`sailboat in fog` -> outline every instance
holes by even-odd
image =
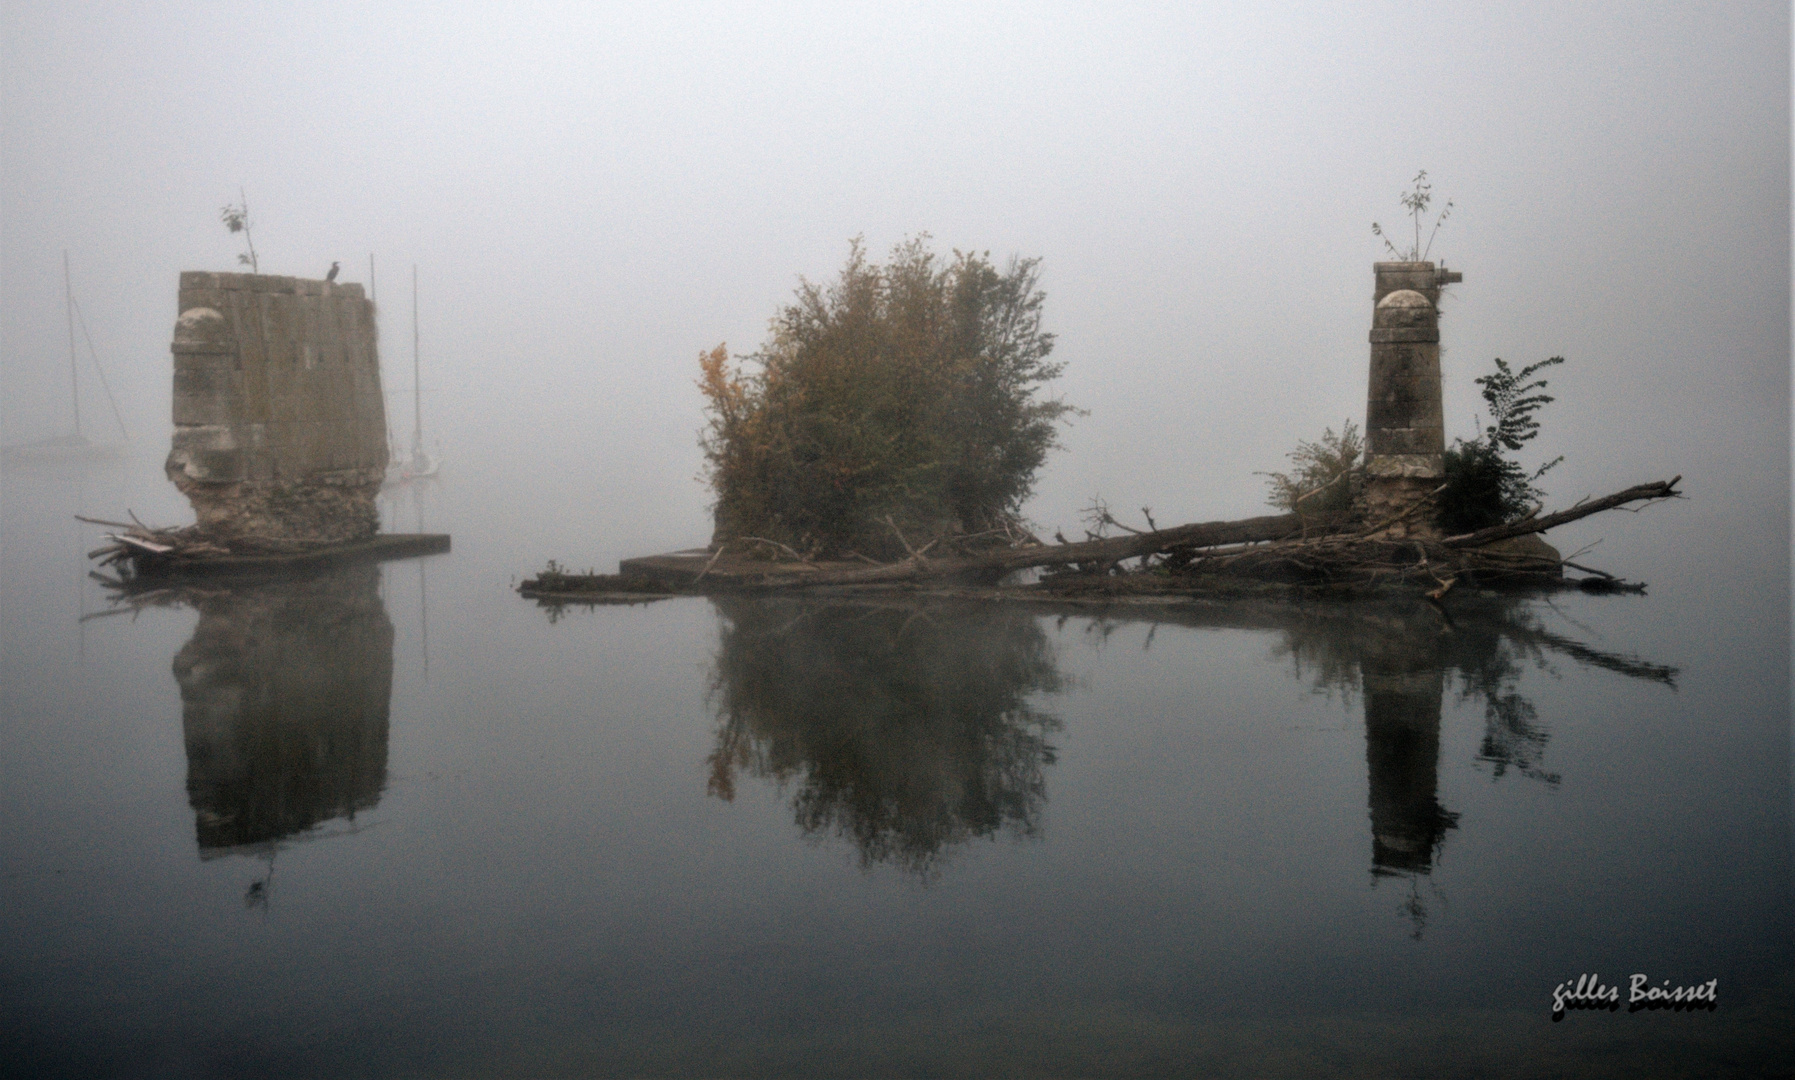
[[[0,448],[0,459],[8,466],[109,460],[121,457],[128,441],[128,433],[106,380],[89,332],[73,296],[68,254],[64,251],[65,303],[68,324],[69,370],[73,412],[73,431]],[[77,350],[75,331],[78,320],[89,349],[93,364],[120,432],[119,442],[97,443],[86,438],[82,431]]]
[[[439,456],[433,456],[425,450],[422,434],[417,290],[417,268],[413,266],[413,384],[414,424],[410,452],[401,452],[395,447],[391,449],[384,486],[391,487],[435,476],[440,468]]]

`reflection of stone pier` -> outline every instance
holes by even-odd
[[[199,598],[200,622],[172,665],[182,696],[190,798],[202,857],[289,837],[334,818],[353,816],[377,804],[385,784],[394,632],[378,593],[379,570],[362,566],[317,579],[240,589]]]
[[[1370,813],[1373,837],[1373,871],[1380,873],[1430,873],[1434,854],[1443,841],[1446,830],[1456,827],[1457,815],[1442,809],[1437,796],[1437,783],[1444,672],[1437,668],[1405,671],[1401,665],[1368,661],[1361,668],[1365,713]]]

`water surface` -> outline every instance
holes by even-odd
[[[83,575],[99,531],[70,519],[145,498],[138,480],[52,472],[9,474],[4,509],[4,913],[0,918],[5,1055],[16,1070],[46,1076],[762,1075],[1300,1075],[1753,1074],[1790,1059],[1787,598],[1666,578],[1647,597],[1455,598],[1446,618],[1423,605],[1214,605],[1124,611],[837,600],[676,599],[644,606],[544,608],[512,596],[514,522],[464,502],[452,478],[386,503],[390,525],[456,532],[453,553],[288,583],[167,593],[125,610]],[[1633,971],[1680,985],[1719,979],[1713,1011],[1576,1011],[1551,1020],[1553,987],[1587,973],[1623,987]]]

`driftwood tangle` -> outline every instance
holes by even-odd
[[[135,521],[127,523],[77,516],[78,520],[119,530],[104,535],[108,543],[87,553],[103,568],[117,567],[121,577],[102,580],[121,587],[136,581],[202,578],[242,578],[289,572],[308,572],[329,567],[440,553],[450,550],[450,537],[445,534],[383,534],[352,541],[311,540],[237,535],[218,537],[197,526],[157,529]]]
[[[1205,591],[1223,582],[1257,581],[1315,586],[1408,585],[1438,600],[1466,577],[1479,582],[1635,590],[1641,587],[1541,552],[1551,549],[1517,547],[1514,540],[1612,509],[1676,497],[1679,478],[1643,484],[1554,513],[1440,540],[1401,535],[1398,521],[1328,523],[1289,514],[1185,525],[1075,543],[1047,544],[1033,542],[931,558],[926,547],[901,561],[879,564],[809,561],[761,540],[624,560],[617,575],[548,574],[525,581],[518,591],[542,599],[572,599],[611,592],[687,592],[784,591],[841,587],[991,584],[1017,570],[1072,568],[1048,579],[1043,588],[1085,592],[1094,579],[1115,579],[1125,560],[1140,559],[1162,573],[1120,575],[1154,591]],[[1563,578],[1566,566],[1591,576],[1578,581]]]

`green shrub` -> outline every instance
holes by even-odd
[[[776,313],[763,348],[732,366],[724,345],[701,358],[700,386],[707,399],[708,426],[701,439],[716,503],[718,540],[756,535],[812,554],[904,554],[893,524],[917,547],[932,537],[988,530],[1018,512],[1048,451],[1056,447],[1058,424],[1077,410],[1037,394],[1063,367],[1048,360],[1055,338],[1042,331],[1037,259],[1013,259],[1002,273],[982,255],[955,252],[951,260],[938,260],[921,237],[896,246],[887,265],[870,264],[857,240],[838,279],[826,288],[803,281],[793,302]]]
[[[1339,517],[1350,512],[1361,484],[1360,461],[1364,448],[1362,435],[1351,420],[1346,420],[1338,435],[1329,427],[1318,442],[1299,442],[1296,449],[1287,455],[1294,467],[1293,473],[1267,472],[1269,490],[1268,503],[1277,508],[1322,518]]]
[[[1438,500],[1438,522],[1449,533],[1464,533],[1519,519],[1535,509],[1546,494],[1533,483],[1562,460],[1562,455],[1530,473],[1504,453],[1515,451],[1538,435],[1539,425],[1533,414],[1555,399],[1540,392],[1548,385],[1546,379],[1527,380],[1541,369],[1563,363],[1563,357],[1553,357],[1512,372],[1501,358],[1495,359],[1496,373],[1475,379],[1490,410],[1491,422],[1480,436],[1468,441],[1461,439],[1445,452],[1445,488]]]

